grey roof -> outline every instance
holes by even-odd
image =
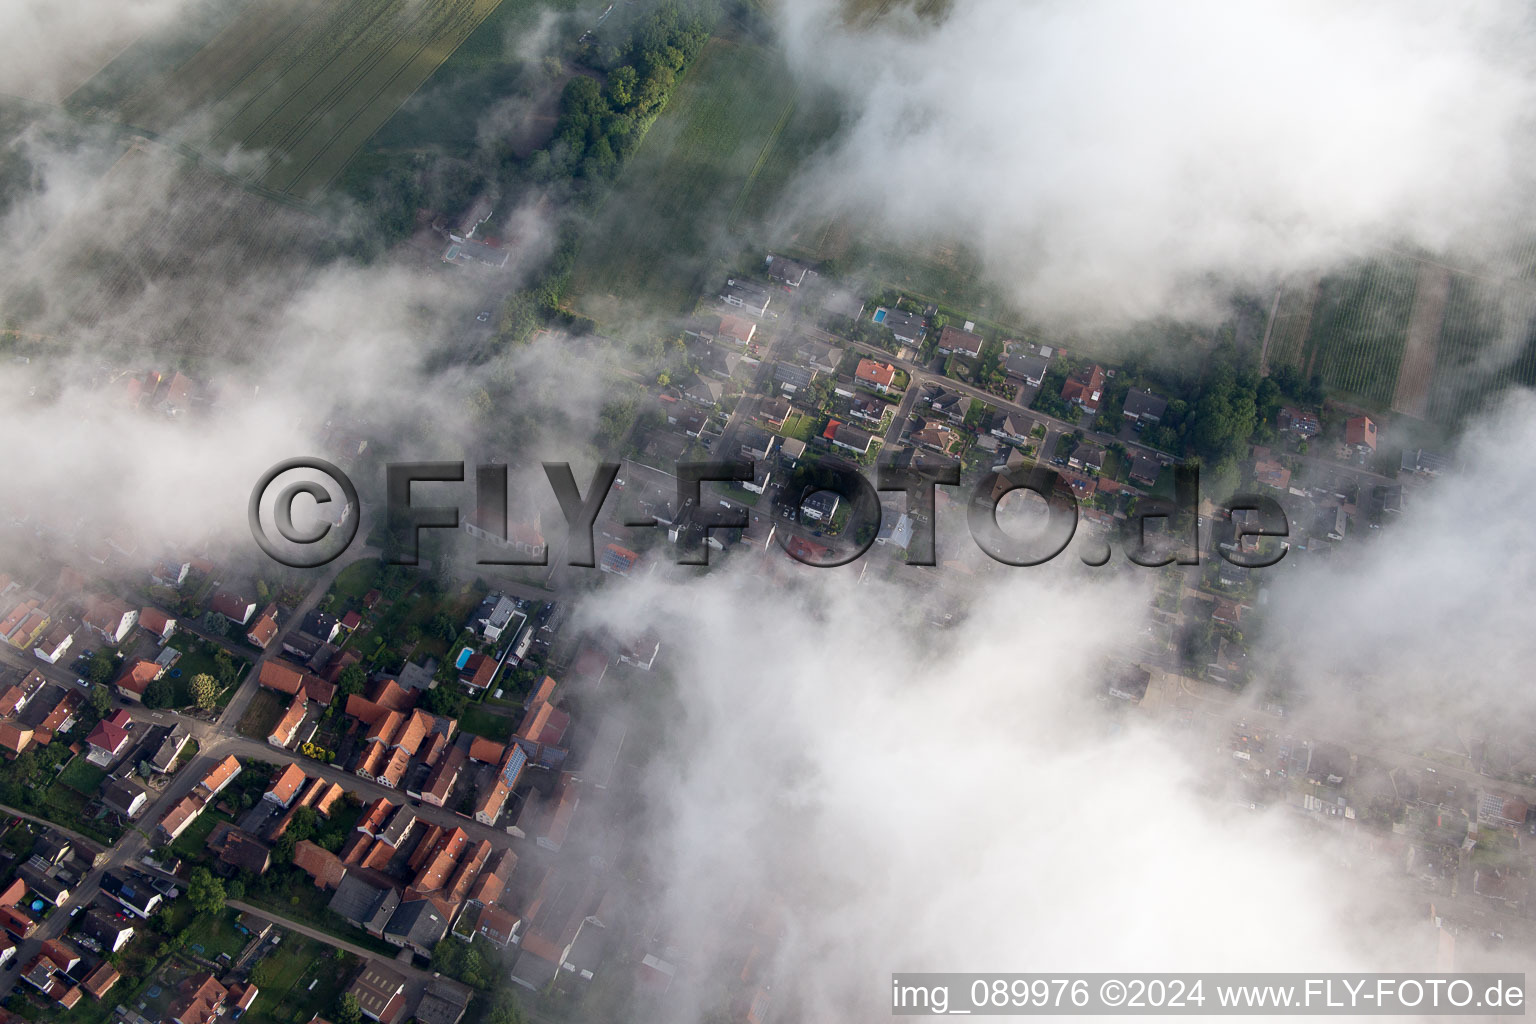
[[[1043,378],[1048,366],[1048,360],[1044,357],[1037,355],[1025,353],[1009,353],[1005,360],[1005,369],[1008,374],[1030,381],[1037,381]]]
[[[512,981],[536,991],[544,989],[555,976],[559,969],[559,965],[525,949],[519,954],[512,968],[510,976]]]
[[[807,269],[802,265],[792,260],[782,257],[769,257],[768,272],[770,277],[792,285],[799,285],[804,279]]]
[[[761,310],[767,306],[770,296],[766,289],[754,283],[740,279],[728,279],[721,291],[720,296],[730,302],[739,303],[746,308]]]
[[[104,952],[110,952],[123,932],[133,932],[133,927],[128,921],[120,921],[110,914],[97,909],[92,908],[82,916],[74,931],[94,940],[102,947]]]
[[[449,922],[430,900],[418,899],[401,903],[394,912],[384,930],[386,936],[420,948],[430,948],[446,935]]]
[[[127,816],[129,808],[136,799],[147,794],[144,787],[130,778],[109,780],[101,792],[102,799],[108,808],[121,815]]]
[[[816,371],[790,363],[781,361],[776,364],[774,374],[775,381],[782,384],[787,384],[797,389],[809,387],[816,377]]]
[[[473,993],[468,987],[444,978],[436,978],[427,984],[422,998],[414,1013],[414,1019],[422,1024],[455,1024],[464,1016]]]
[[[882,322],[883,326],[890,328],[897,337],[908,339],[914,338],[922,333],[926,325],[922,317],[896,309],[888,309]]]
[[[401,805],[393,814],[386,828],[377,834],[377,839],[397,849],[414,826],[418,817],[409,806]]]
[[[382,926],[368,928],[378,918],[386,920],[399,904],[399,895],[394,889],[375,886],[349,872],[342,880],[328,904],[328,909],[355,925],[375,932],[380,931]]]
[[[1126,414],[1146,418],[1159,419],[1166,411],[1168,403],[1165,399],[1144,389],[1130,391],[1126,396],[1123,407]]]

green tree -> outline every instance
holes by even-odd
[[[174,691],[169,679],[162,677],[149,682],[142,697],[143,704],[150,709],[170,707],[174,702]]]
[[[349,991],[341,995],[337,1001],[335,1013],[335,1024],[361,1024],[362,1020],[361,1010],[357,999]]]
[[[338,679],[338,693],[343,699],[348,696],[362,694],[366,681],[366,673],[360,664],[355,663],[347,666],[341,673]]]
[[[116,670],[116,663],[110,654],[104,651],[98,651],[91,658],[87,672],[88,679],[93,683],[104,684],[112,678]]]
[[[501,992],[496,998],[484,1019],[484,1024],[524,1024],[525,1019],[518,1003],[510,992]]]
[[[638,74],[632,66],[623,65],[613,70],[609,77],[607,86],[610,103],[616,108],[625,108],[633,101],[635,89],[638,82]]]
[[[110,713],[113,703],[110,691],[103,685],[98,683],[91,686],[89,698],[93,710],[98,717],[105,717]]]
[[[203,710],[210,710],[216,707],[219,686],[217,682],[212,675],[205,673],[199,673],[193,677],[190,683],[190,691],[196,706]]]
[[[186,896],[191,906],[200,914],[215,914],[223,909],[227,898],[223,882],[217,879],[205,868],[199,867],[193,871],[190,877]]]

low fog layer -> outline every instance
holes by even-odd
[[[1290,270],[1319,268],[1374,245],[1472,248],[1480,259],[1493,244],[1530,237],[1532,87],[1529,8],[1512,2],[1463,5],[1379,2],[1143,5],[956,0],[936,26],[899,4],[874,27],[846,24],[842,0],[795,0],[782,6],[781,21],[793,65],[806,84],[829,86],[843,97],[852,122],[792,192],[798,212],[810,216],[843,215],[906,243],[967,242],[981,252],[986,274],[1023,308],[1044,317],[1111,320],[1195,312],[1236,283],[1270,282]]]

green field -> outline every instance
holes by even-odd
[[[1414,296],[1417,262],[1404,257],[1384,257],[1357,265],[1321,280],[1310,314],[1294,299],[1277,311],[1277,334],[1272,336],[1267,362],[1271,368],[1289,363],[1308,376],[1318,375],[1327,388],[1375,408],[1386,409],[1392,402],[1402,361]],[[1296,288],[1303,296],[1311,289]]]
[[[153,73],[156,61],[133,49],[82,87],[70,101],[77,106],[108,106],[124,122],[156,132],[186,136],[189,145],[264,189],[308,199],[327,185],[354,154],[497,6],[501,0],[339,0],[251,0],[204,45],[168,73]]]
[[[769,50],[718,36],[712,39],[630,161],[584,239],[573,275],[578,309],[600,319],[621,313],[624,300],[645,296],[669,310],[686,310],[739,253],[726,229],[794,109],[794,95],[787,69]]]
[[[1536,293],[1520,285],[1503,286],[1463,275],[1452,277],[1450,293],[1441,327],[1434,384],[1430,392],[1429,418],[1452,424],[1490,404],[1490,378],[1498,389],[1510,384],[1536,386]]]

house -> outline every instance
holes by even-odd
[[[1154,486],[1163,468],[1162,464],[1157,458],[1143,451],[1137,451],[1133,456],[1129,478],[1134,483],[1149,487]]]
[[[302,695],[296,695],[287,709],[274,725],[271,732],[267,738],[267,742],[274,747],[286,748],[293,742],[298,731],[306,716],[307,702]]]
[[[770,464],[764,461],[754,461],[753,466],[753,479],[740,481],[741,486],[746,490],[758,494],[763,494],[771,478]]]
[[[403,1018],[406,1001],[406,978],[380,961],[368,960],[348,991],[356,1000],[364,1016],[381,1024],[395,1024]]]
[[[468,627],[487,643],[497,643],[518,612],[517,605],[512,599],[498,593],[490,593],[481,603],[471,619]]]
[[[49,629],[33,648],[33,655],[49,664],[57,664],[73,644],[75,633],[80,624],[72,619],[56,620]]]
[[[749,461],[768,460],[782,440],[778,436],[756,427],[746,426],[738,432],[740,457]]]
[[[921,429],[913,432],[909,439],[915,445],[931,449],[943,453],[949,453],[959,436],[948,427],[941,425],[926,425]]]
[[[1090,414],[1098,413],[1102,400],[1105,375],[1104,370],[1099,365],[1093,365],[1078,372],[1067,379],[1062,388],[1061,397],[1064,401],[1076,404]]]
[[[897,341],[907,344],[916,344],[922,337],[926,328],[926,322],[922,317],[896,309],[876,309],[874,316],[876,322],[891,330]]]
[[[103,877],[101,883],[101,891],[136,916],[146,919],[152,915],[161,902],[161,894],[141,881],[112,872],[107,872]]]
[[[793,394],[809,388],[817,376],[817,371],[785,361],[775,363],[774,374],[774,381],[783,391]]]
[[[1007,376],[1028,386],[1037,387],[1041,385],[1048,366],[1048,358],[1023,351],[1014,351],[1011,347],[1004,359],[1004,371]]]
[[[1404,451],[1400,464],[1400,472],[1426,476],[1436,476],[1448,466],[1449,462],[1446,457],[1438,453],[1423,449],[1417,449],[1412,451]]]
[[[263,799],[276,804],[280,807],[287,808],[291,803],[306,779],[304,771],[295,764],[288,764],[274,774],[268,788],[263,795]]]
[[[750,344],[754,337],[757,326],[755,322],[746,318],[730,315],[723,315],[720,319],[720,324],[716,337],[720,339],[732,342],[739,346],[744,347]]]
[[[1228,599],[1218,598],[1214,605],[1212,616],[1214,621],[1234,626],[1240,625],[1242,609],[1241,605]]]
[[[156,837],[162,843],[174,842],[192,823],[201,814],[206,802],[200,795],[193,793],[184,797],[165,812],[157,826]]]
[[[771,255],[767,257],[768,275],[772,279],[790,287],[799,287],[803,282],[808,271],[804,266],[794,261],[781,256],[777,257]]]
[[[459,681],[473,693],[478,693],[486,689],[491,683],[500,664],[494,658],[485,654],[475,653],[465,663],[459,674]]]
[[[141,701],[150,683],[162,677],[165,667],[156,662],[141,658],[129,663],[113,684],[119,695],[125,699],[136,702]]]
[[[150,761],[151,767],[157,772],[164,774],[169,773],[172,768],[178,761],[181,751],[189,737],[179,724],[173,727],[171,732],[163,741]]]
[[[1281,490],[1288,489],[1291,477],[1291,471],[1283,466],[1279,461],[1271,458],[1261,458],[1255,461],[1254,470],[1255,481],[1260,484]]]
[[[771,300],[770,292],[758,285],[741,279],[728,279],[719,295],[720,300],[726,304],[743,310],[751,315],[759,317],[765,315]]]
[[[600,557],[599,567],[601,571],[622,576],[629,576],[637,563],[640,556],[635,552],[613,542],[605,546]]]
[[[88,994],[98,1000],[102,999],[121,978],[121,974],[112,965],[109,961],[103,960],[93,969],[87,973],[81,984],[81,988]]]
[[[1102,470],[1105,453],[1105,449],[1097,444],[1081,444],[1073,450],[1069,457],[1068,464],[1073,468],[1080,469],[1086,472],[1097,473]]]
[[[1360,453],[1375,453],[1377,445],[1377,426],[1369,417],[1359,416],[1347,420],[1345,424],[1345,444]]]
[[[102,787],[101,798],[108,809],[124,820],[132,820],[147,806],[147,792],[143,786],[131,778],[111,779]]]
[[[399,905],[400,899],[398,891],[392,888],[376,886],[349,872],[338,885],[335,892],[327,905],[328,909],[355,926],[377,937],[381,937],[383,928]]]
[[[172,1024],[212,1024],[222,1015],[229,990],[215,979],[211,973],[204,972],[185,979],[180,985],[176,999],[171,1003],[168,1010]]]
[[[804,454],[805,448],[805,442],[797,438],[784,438],[780,446],[780,459],[785,465],[793,467]]]
[[[130,923],[105,910],[92,907],[80,917],[75,933],[79,942],[105,955],[119,951],[134,936],[135,930]]]
[[[968,330],[947,325],[941,330],[937,348],[938,353],[944,355],[954,354],[969,358],[978,358],[984,342],[980,336]]]
[[[800,339],[795,351],[795,362],[827,374],[835,373],[841,362],[842,354],[841,350],[827,343],[813,339]]]
[[[804,518],[817,522],[830,520],[835,514],[840,502],[840,497],[834,492],[822,490],[814,492],[806,497],[800,508],[800,513]]]
[[[8,934],[19,940],[29,939],[37,929],[37,923],[25,913],[16,907],[0,907],[0,924]]]
[[[234,625],[245,625],[256,612],[256,604],[233,592],[222,590],[215,594],[209,604],[210,611],[219,614]]]
[[[660,640],[655,633],[641,633],[620,644],[618,656],[620,662],[647,671],[652,669],[660,647]]]
[[[868,359],[860,359],[855,372],[855,381],[882,393],[886,393],[891,389],[897,370],[893,365]]]
[[[199,782],[195,790],[203,795],[206,800],[212,800],[238,776],[242,769],[237,757],[232,754],[219,761]]]
[[[1277,417],[1279,429],[1283,432],[1289,432],[1305,438],[1314,436],[1320,432],[1321,427],[1320,422],[1316,414],[1291,407],[1284,407],[1280,412]]]
[[[686,401],[704,408],[711,409],[718,405],[724,395],[724,386],[718,382],[700,380],[691,385],[682,392],[682,396]]]
[[[162,559],[151,571],[151,581],[155,584],[160,586],[174,589],[179,588],[186,579],[191,569],[191,564],[170,559]]]
[[[859,396],[852,399],[848,411],[850,416],[877,426],[884,422],[886,411],[893,407],[885,400],[871,396]]]
[[[131,717],[126,709],[119,708],[110,716],[99,721],[95,728],[87,735],[86,742],[90,750],[87,756],[92,762],[102,766],[108,765],[125,751],[130,740]]]
[[[50,940],[43,943],[42,949],[21,970],[20,977],[51,1000],[67,1010],[73,1007],[81,997],[81,990],[67,974],[80,964],[80,955],[61,942]]]
[[[993,436],[1011,444],[1020,445],[1027,443],[1032,424],[1027,420],[1013,414],[1004,414],[1000,419],[995,421],[990,431]]]
[[[969,397],[956,392],[940,389],[931,396],[928,400],[929,407],[935,415],[941,416],[952,422],[960,422],[964,420],[971,401]]]
[[[449,925],[448,917],[431,900],[422,898],[402,902],[391,917],[383,932],[384,941],[396,946],[409,949],[424,957],[430,958],[434,946],[446,936]]]
[[[494,211],[494,206],[487,196],[479,195],[469,206],[457,221],[448,230],[449,238],[453,241],[463,243],[473,238],[478,228],[490,219]]]
[[[758,407],[758,415],[775,430],[782,428],[792,410],[790,403],[782,398],[777,397],[763,400]]]
[[[278,633],[277,608],[276,603],[269,603],[257,617],[246,634],[246,638],[253,646],[264,650]]]
[[[1151,423],[1158,423],[1166,412],[1168,403],[1166,399],[1153,393],[1148,389],[1133,389],[1127,393],[1123,406],[1123,416],[1138,424]]]
[[[151,607],[145,607],[139,612],[138,624],[144,631],[162,645],[168,640],[175,631],[176,623],[175,619],[159,609]]]
[[[33,729],[13,722],[0,723],[0,746],[11,756],[18,755],[32,744],[35,734]]]
[[[85,625],[101,636],[106,643],[115,645],[124,639],[137,622],[138,612],[128,607],[124,602],[111,598],[99,598],[93,602],[83,619]]]
[[[310,640],[317,644],[326,644],[334,642],[341,630],[340,622],[336,617],[317,609],[310,612],[302,619],[298,632],[299,636]]]
[[[830,420],[822,436],[837,446],[861,455],[867,453],[875,440],[871,434],[835,419]]]
[[[271,863],[270,848],[250,834],[238,828],[232,828],[225,833],[223,843],[217,851],[219,868],[222,874],[246,873],[259,877],[265,873]]]
[[[484,938],[503,949],[516,938],[518,930],[522,922],[521,918],[504,908],[494,904],[486,904],[479,909],[473,936]]]
[[[326,889],[334,889],[338,887],[347,874],[348,869],[335,854],[328,851],[308,840],[300,840],[294,847],[292,863],[312,877],[317,888]]]

